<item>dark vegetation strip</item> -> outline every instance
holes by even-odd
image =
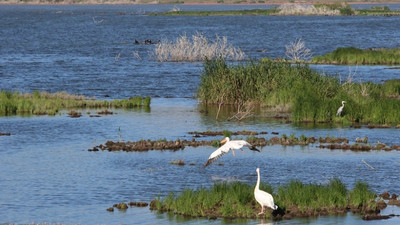
[[[293,146],[297,145],[304,146],[312,144],[319,143],[319,148],[336,149],[360,151],[381,150],[400,150],[400,145],[387,146],[386,144],[379,142],[374,145],[369,144],[367,137],[361,138],[357,138],[353,144],[349,144],[349,140],[347,138],[325,137],[321,137],[317,138],[313,137],[307,137],[303,135],[297,137],[293,134],[289,136],[284,134],[280,137],[271,137],[268,141],[266,138],[260,137],[250,136],[246,138],[246,141],[253,145],[262,147],[267,146],[274,145]],[[87,151],[125,151],[130,152],[135,151],[164,150],[174,150],[172,151],[182,150],[188,146],[192,147],[205,146],[212,146],[216,148],[220,146],[220,140],[214,140],[206,141],[204,140],[198,141],[194,138],[191,140],[182,140],[178,139],[174,141],[167,141],[166,139],[158,140],[140,140],[135,142],[127,141],[108,141],[104,144],[101,144],[90,149]]]
[[[264,215],[258,216],[257,214],[260,210],[260,205],[254,200],[254,186],[239,182],[229,183],[216,183],[210,189],[202,188],[195,190],[187,188],[177,195],[172,192],[167,196],[162,199],[159,197],[151,202],[150,209],[160,212],[171,212],[186,216],[215,218],[219,217],[232,218],[247,218],[272,217],[276,219],[289,219],[297,217],[312,217],[320,215],[345,214],[349,211],[356,213],[367,214],[376,214],[380,211],[375,200],[376,194],[370,190],[368,184],[357,181],[354,188],[349,191],[339,179],[336,178],[331,180],[326,184],[305,184],[296,180],[289,182],[289,184],[278,186],[275,190],[271,185],[262,182],[259,188],[270,193],[274,196],[274,202],[279,208],[275,212],[267,211]]]
[[[228,137],[226,136],[239,135],[253,135],[266,134],[269,132],[265,132],[247,131],[246,130],[240,131],[236,131],[232,132],[232,131],[225,130],[223,131],[204,131],[206,132],[195,131],[187,132],[190,134],[195,136],[193,137],[208,136],[223,136],[221,135]]]
[[[79,95],[72,95],[65,92],[60,92],[52,93],[35,91],[32,93],[24,93],[5,91],[0,91],[0,116],[4,116],[20,114],[29,115],[54,115],[61,110],[70,109],[104,108],[124,108],[126,109],[140,107],[149,107],[151,101],[150,97],[142,97],[138,96],[127,99],[107,101],[108,100],[97,100]]]
[[[395,48],[391,49],[387,48],[379,48],[361,49],[353,47],[348,47],[344,48],[339,48],[328,54],[320,56],[316,56],[312,58],[311,63],[322,64],[333,64],[356,65],[400,65],[400,48]]]
[[[263,106],[267,106],[280,111],[290,113],[290,120],[297,122],[347,123],[380,124],[389,124],[396,125],[400,124],[400,80],[389,80],[381,84],[366,82],[354,83],[350,81],[341,84],[337,76],[329,75],[322,75],[305,64],[291,64],[269,60],[259,62],[251,61],[228,65],[224,59],[213,59],[205,61],[200,83],[197,94],[199,100],[206,105],[228,105],[241,106],[249,102]],[[336,113],[342,101],[347,101],[341,116],[337,116]]]
[[[114,211],[114,208],[118,209],[120,211],[126,211],[128,208],[128,206],[133,207],[147,207],[148,205],[148,203],[147,202],[139,201],[132,201],[128,203],[122,202],[115,204],[111,207],[108,208],[107,211],[112,212]]]
[[[351,5],[339,3],[328,4],[326,3],[319,3],[313,5],[316,11],[312,11],[304,10],[304,12],[297,10],[285,12],[277,6],[269,9],[261,9],[239,10],[213,11],[185,11],[177,10],[166,12],[147,13],[147,15],[158,16],[156,15],[179,16],[221,16],[244,15],[259,15],[263,16],[280,15],[331,15],[333,16],[337,14],[331,14],[327,13],[327,9],[332,11],[336,10],[340,12],[336,15],[347,16],[353,15],[368,16],[400,16],[400,10],[392,10],[387,6],[373,6],[368,9],[355,9],[350,6]],[[321,9],[319,13],[317,9]]]
[[[367,9],[357,9],[356,11],[358,16],[359,15],[378,16],[396,16],[400,15],[400,11],[398,10],[392,10],[387,6],[372,6],[371,8]]]
[[[263,15],[268,16],[266,15],[271,15],[277,12],[277,8],[273,8],[271,9],[260,9],[240,10],[216,11],[175,11],[152,13],[148,13],[148,15],[156,16],[159,15],[180,16],[223,16],[244,15]]]

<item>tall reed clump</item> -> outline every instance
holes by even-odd
[[[366,122],[382,124],[387,123],[400,124],[400,81],[394,80],[388,81],[383,84],[363,83],[356,83],[348,82],[341,84],[337,76],[320,74],[307,65],[299,64],[292,65],[284,62],[275,62],[271,60],[259,62],[250,61],[229,66],[223,58],[204,61],[204,67],[197,93],[198,99],[205,104],[219,104],[240,106],[250,102],[290,113],[292,121],[329,122],[339,122],[343,123],[356,122],[362,123]],[[338,117],[336,113],[343,100],[347,102],[342,114]]]
[[[123,108],[146,107],[150,107],[150,97],[142,98],[144,97],[134,97],[129,99],[115,100],[110,101],[102,100],[97,100],[80,95],[72,95],[65,92],[60,92],[52,93],[35,91],[31,93],[24,93],[5,91],[0,91],[0,116],[3,116],[19,114],[28,114],[41,115],[45,114],[50,115],[54,115],[61,110],[65,109],[82,108],[99,108],[103,107],[110,108],[108,107]]]
[[[216,104],[220,103],[236,105],[251,101],[264,105],[274,106],[278,108],[284,108],[290,111],[293,107],[295,101],[301,101],[304,94],[308,98],[327,98],[336,95],[340,86],[339,82],[334,77],[328,76],[322,76],[308,66],[299,64],[291,65],[287,63],[270,61],[258,62],[251,61],[237,65],[228,66],[224,59],[205,60],[204,68],[197,94],[200,101],[206,104]],[[310,107],[313,103],[314,102],[310,102]]]
[[[400,80],[390,80],[381,84],[377,84],[369,82],[361,83],[346,83],[342,85],[343,99],[350,102],[347,106],[344,117],[351,121],[362,122],[369,122],[379,124],[398,124],[400,121]]]
[[[179,194],[171,193],[162,199],[160,198],[154,200],[152,209],[162,212],[168,211],[187,216],[243,218],[256,218],[261,207],[256,201],[254,197],[254,186],[239,182],[225,183],[216,183],[209,189],[202,187],[196,190],[186,188]],[[294,180],[285,185],[279,186],[276,193],[271,185],[261,182],[260,189],[272,194],[276,205],[285,213],[289,213],[296,207],[301,213],[296,215],[316,215],[323,210],[330,214],[343,213],[347,212],[347,206],[362,208],[367,207],[371,208],[375,207],[375,195],[369,190],[368,185],[362,182],[357,182],[356,187],[349,191],[339,179],[335,178],[326,184],[305,184],[299,181]],[[269,217],[272,215],[268,211],[262,217]]]
[[[212,41],[209,40],[201,34],[197,33],[192,35],[192,39],[188,38],[186,34],[182,35],[178,39],[174,41],[170,41],[164,40],[159,43],[155,46],[155,56],[158,61],[163,62],[167,61],[174,62],[178,62],[187,61],[191,62],[196,61],[202,61],[208,58],[222,57],[222,58],[236,61],[245,59],[246,57],[245,53],[241,49],[233,47],[232,45],[227,42],[227,37],[216,37],[216,40]]]
[[[331,64],[359,65],[400,65],[400,49],[396,48],[389,49],[385,48],[363,49],[352,47],[346,47],[344,48],[339,48],[328,54],[320,56],[313,57],[311,61],[312,63]]]

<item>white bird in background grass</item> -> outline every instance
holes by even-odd
[[[258,167],[256,170],[258,176],[257,181],[254,192],[254,194],[256,201],[260,204],[262,208],[260,213],[257,214],[259,215],[264,213],[264,208],[265,206],[270,208],[274,210],[278,209],[278,206],[274,204],[274,200],[272,195],[264,191],[259,189],[260,181],[260,171]]]
[[[251,150],[260,152],[260,150],[255,147],[247,142],[243,140],[230,140],[230,138],[228,136],[221,141],[221,143],[226,143],[212,153],[209,158],[207,162],[203,165],[205,167],[209,165],[222,156],[231,150],[232,150],[233,156],[235,156],[234,150],[240,149],[244,153],[243,147],[247,147]]]
[[[342,110],[343,112],[344,104],[347,102],[343,101],[342,102],[342,106],[338,108],[340,109],[337,110],[336,116],[341,116]]]

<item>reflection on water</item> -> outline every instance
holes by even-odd
[[[275,221],[264,219],[253,220],[245,219],[218,219],[214,220],[197,218],[192,219],[182,216],[175,215],[171,213],[163,214],[158,216],[158,220],[162,220],[167,217],[170,224],[182,223],[189,224],[224,224],[228,225],[233,224],[238,224],[261,225],[295,225],[299,224],[322,225],[345,224],[368,224],[377,225],[381,224],[394,225],[399,224],[400,218],[398,217],[392,217],[391,219],[387,220],[367,221],[363,221],[360,216],[357,216],[351,213],[341,216],[328,216],[313,218],[307,218],[287,220]]]

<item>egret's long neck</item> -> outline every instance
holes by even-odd
[[[344,103],[342,103],[342,107],[344,107]]]
[[[259,190],[260,180],[260,175],[259,171],[257,171],[257,175],[258,175],[257,181],[255,189]]]

